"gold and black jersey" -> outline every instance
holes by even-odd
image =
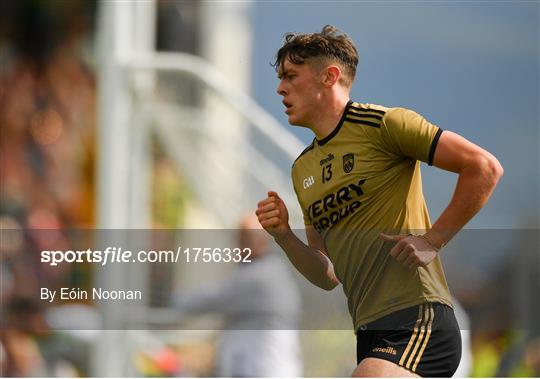
[[[392,243],[383,242],[379,237],[380,231],[394,234],[422,232],[432,227],[422,191],[420,161],[432,164],[435,149],[442,130],[411,110],[348,102],[339,123],[331,134],[321,140],[315,139],[294,162],[292,169],[293,184],[307,225],[312,225],[322,236],[336,274],[343,286],[356,330],[362,325],[398,310],[426,302],[440,302],[451,306],[451,299],[439,256],[424,268],[413,270],[402,265],[389,255]]]

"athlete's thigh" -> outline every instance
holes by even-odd
[[[382,359],[369,357],[362,360],[358,365],[354,371],[351,377],[419,377],[419,376],[408,370],[392,362]]]

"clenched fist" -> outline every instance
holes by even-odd
[[[280,238],[290,231],[288,211],[283,201],[275,191],[268,191],[268,197],[258,203],[256,214],[261,225],[267,232],[275,238]]]

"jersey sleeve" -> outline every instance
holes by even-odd
[[[435,151],[439,138],[443,130],[427,121],[424,117],[411,110],[400,108],[391,108],[385,115],[381,123],[381,141],[387,151],[396,155],[422,161],[432,165]]]

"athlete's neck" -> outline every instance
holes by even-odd
[[[316,136],[317,140],[322,140],[332,133],[337,126],[342,117],[344,111],[349,100],[348,96],[346,97],[342,97],[333,101],[328,102],[325,106],[320,108],[315,122],[310,127]]]

